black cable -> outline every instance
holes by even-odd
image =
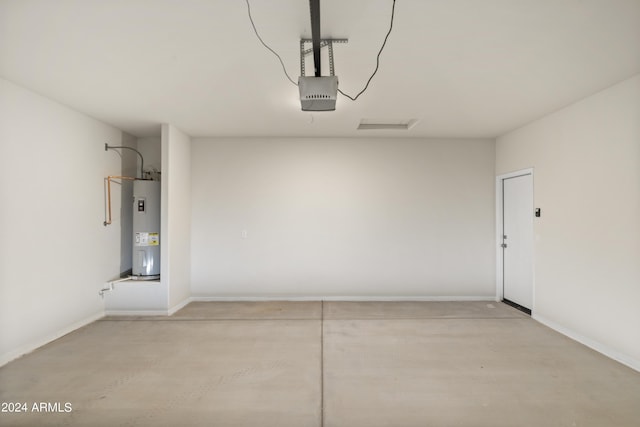
[[[279,60],[282,66],[284,72],[289,81],[293,84],[299,86],[288,74],[282,59],[278,53],[277,53],[265,43],[259,34],[257,30],[251,15],[251,11],[250,7],[249,0],[246,0],[247,7],[248,11],[248,14],[251,24],[256,35],[259,40],[263,45],[266,48],[274,54]]]
[[[387,40],[393,28],[394,16],[396,0],[393,0],[393,4],[392,6],[390,26],[388,31],[384,39],[384,41],[377,55],[376,62],[376,66],[374,71],[368,80],[364,88],[354,97],[351,96],[338,89],[338,92],[344,96],[354,101],[363,93],[365,92],[369,85],[371,81],[377,72],[379,67],[379,62],[380,56],[387,42]]]

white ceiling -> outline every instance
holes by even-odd
[[[380,69],[369,88],[356,102],[339,97],[336,112],[301,113],[297,89],[285,78],[278,60],[258,42],[248,19],[245,0],[0,0],[0,76],[138,136],[159,135],[159,123],[170,122],[192,136],[323,136],[495,137],[640,72],[640,0],[397,0],[394,28],[381,59]],[[392,0],[322,0],[322,38],[349,38],[349,44],[334,46],[336,70],[342,90],[353,95],[361,89],[375,66],[376,54],[388,29]],[[251,0],[254,21],[264,40],[281,55],[294,80],[299,74],[299,37],[310,37],[309,3],[305,0]],[[419,119],[409,131],[356,131],[361,118],[394,120]]]

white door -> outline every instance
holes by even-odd
[[[533,198],[533,179],[531,173],[519,176],[502,179],[503,192],[503,251],[503,293],[504,299],[517,304],[531,311],[533,300],[533,219],[534,215]]]

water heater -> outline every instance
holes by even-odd
[[[161,188],[161,181],[143,180],[134,180],[133,185],[133,245],[132,278],[136,279],[151,280],[160,278],[160,216],[161,206],[160,202]]]

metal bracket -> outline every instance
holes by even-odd
[[[348,39],[321,39],[320,44],[320,48],[328,47],[329,57],[330,73],[331,77],[335,75],[334,63],[333,54],[333,43],[348,43]],[[310,44],[313,42],[312,39],[300,39],[300,64],[301,76],[305,76],[305,57],[310,54],[313,54],[313,47],[306,48],[305,44],[309,43]]]

